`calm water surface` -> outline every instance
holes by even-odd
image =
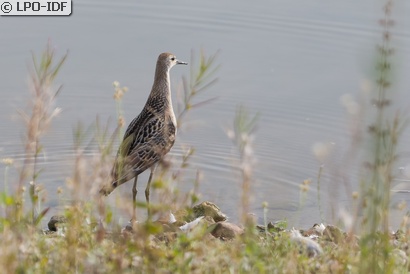
[[[40,165],[45,169],[40,180],[48,191],[48,204],[57,206],[56,188],[64,185],[72,164],[72,129],[79,120],[90,125],[98,115],[102,121],[116,117],[112,83],[115,79],[131,90],[125,95],[124,107],[127,123],[142,109],[151,87],[156,58],[160,52],[171,51],[181,60],[190,61],[191,50],[199,51],[202,47],[208,55],[219,51],[217,61],[221,66],[217,73],[218,82],[204,93],[200,99],[219,97],[216,101],[190,113],[171,153],[172,158],[179,162],[183,145],[196,147],[196,151],[190,166],[185,172],[186,179],[176,185],[183,193],[192,189],[196,170],[201,170],[203,174],[199,190],[203,200],[215,201],[235,221],[238,217],[238,206],[240,202],[240,177],[232,166],[236,165],[236,152],[225,131],[231,127],[236,107],[242,103],[253,113],[260,113],[259,125],[255,135],[254,155],[256,159],[251,211],[262,217],[262,201],[269,203],[269,220],[288,219],[291,225],[308,226],[320,221],[317,203],[316,180],[321,163],[313,152],[314,144],[321,143],[329,146],[331,152],[325,160],[321,181],[322,205],[328,222],[334,222],[340,208],[346,208],[351,203],[345,194],[357,189],[357,167],[361,161],[350,158],[349,146],[351,142],[349,117],[340,99],[345,93],[359,99],[366,79],[371,79],[376,44],[380,39],[380,26],[376,23],[382,16],[382,1],[367,0],[359,1],[260,1],[253,3],[246,1],[165,1],[74,1],[72,17],[0,17],[0,92],[2,100],[0,111],[0,157],[11,157],[21,161],[21,137],[24,132],[15,110],[26,106],[28,70],[31,60],[30,52],[41,53],[49,38],[59,54],[69,51],[69,57],[56,81],[64,86],[56,104],[64,110],[43,142],[46,148]],[[396,104],[408,115],[410,96],[410,16],[410,1],[399,1],[392,12],[396,23],[393,33],[397,70],[395,76]],[[410,189],[405,180],[406,167],[410,166],[409,143],[405,142],[399,150],[402,157],[397,172],[402,180],[395,183],[394,188]],[[189,67],[174,67],[171,74],[174,92],[180,84],[182,75],[189,76]],[[307,178],[313,179],[302,210],[299,215],[300,195],[299,185]],[[394,194],[394,204],[402,200],[410,202],[410,194]],[[119,193],[130,193],[132,182],[120,188]],[[140,190],[144,189],[148,174],[140,177]],[[408,130],[404,133],[403,140],[409,140]],[[137,198],[143,200],[143,190]]]

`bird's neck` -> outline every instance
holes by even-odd
[[[149,104],[153,104],[162,109],[163,108],[171,110],[173,116],[173,112],[171,95],[170,78],[168,69],[160,68],[157,66],[153,85],[152,90],[147,103]]]
[[[168,69],[161,68],[157,66],[153,85],[152,90],[152,95],[154,95],[160,98],[168,99],[171,100],[171,99],[170,78]]]

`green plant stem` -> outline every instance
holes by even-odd
[[[323,172],[323,170],[324,164],[320,165],[317,180],[317,194],[318,204],[319,212],[322,224],[323,222],[324,224],[324,216],[321,204],[321,195],[320,188],[321,176]]]
[[[8,174],[9,166],[7,165],[5,166],[4,177],[4,192],[7,197],[8,194]]]

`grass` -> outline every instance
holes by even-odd
[[[73,131],[74,166],[72,175],[57,193],[65,221],[55,233],[44,233],[39,226],[40,221],[45,218],[48,209],[41,208],[42,194],[38,178],[41,173],[36,163],[42,150],[41,140],[51,125],[52,120],[59,112],[54,101],[61,88],[54,88],[56,75],[66,59],[66,54],[56,61],[55,52],[48,46],[39,60],[33,58],[33,71],[31,75],[32,97],[27,111],[21,113],[26,126],[26,136],[24,141],[25,161],[19,169],[20,178],[10,178],[9,169],[18,167],[12,159],[2,159],[5,166],[4,188],[0,195],[0,268],[3,273],[404,273],[410,270],[408,256],[409,236],[408,217],[404,216],[402,229],[393,234],[389,230],[390,192],[397,156],[396,151],[404,125],[400,115],[389,116],[392,97],[388,92],[391,86],[391,66],[390,29],[393,25],[390,17],[391,1],[387,1],[384,11],[382,44],[378,48],[378,59],[376,83],[377,89],[371,102],[376,107],[368,131],[368,142],[371,146],[364,164],[366,173],[361,182],[361,190],[354,193],[353,229],[344,234],[337,228],[328,226],[316,240],[322,248],[314,257],[310,251],[312,247],[306,239],[299,236],[293,236],[283,228],[283,224],[270,224],[267,219],[268,203],[263,203],[264,225],[257,227],[249,213],[249,195],[252,191],[255,156],[253,150],[253,141],[256,134],[258,115],[253,115],[243,106],[238,106],[232,128],[226,132],[239,154],[237,170],[241,172],[241,222],[246,232],[226,242],[210,235],[209,220],[203,222],[187,233],[178,232],[165,222],[142,222],[135,226],[132,233],[123,230],[122,223],[113,217],[117,211],[131,216],[131,202],[117,196],[114,208],[102,202],[96,194],[109,176],[115,139],[122,137],[124,121],[121,101],[127,89],[114,81],[117,127],[111,132],[109,123],[97,119],[90,127],[79,124]],[[198,189],[201,179],[201,172],[197,171],[193,189],[184,195],[178,192],[175,182],[186,180],[183,175],[196,149],[188,146],[180,158],[162,162],[159,174],[153,184],[162,204],[152,204],[157,215],[175,212],[178,222],[193,220],[192,206],[200,201]],[[205,92],[209,86],[216,83],[216,55],[206,56],[202,51],[198,60],[192,54],[190,79],[184,78],[182,87],[179,91],[178,118],[179,127],[183,126],[190,111],[211,102],[214,98],[198,102],[196,95]],[[304,205],[310,182],[306,180],[300,188],[300,207]],[[91,144],[96,144],[96,151],[91,158],[84,154]],[[317,180],[319,185],[322,169]]]
[[[391,105],[391,96],[388,95],[391,90],[392,65],[391,57],[394,51],[391,47],[391,34],[390,30],[394,23],[391,17],[392,1],[388,1],[384,7],[384,17],[380,22],[383,28],[382,43],[377,47],[378,53],[378,58],[376,66],[376,92],[371,102],[375,107],[374,121],[368,128],[369,140],[372,147],[368,156],[369,160],[364,163],[367,170],[366,177],[362,179],[361,187],[363,208],[365,212],[362,222],[362,237],[360,242],[361,252],[361,258],[366,258],[366,263],[362,264],[361,272],[382,273],[393,273],[394,264],[391,255],[393,248],[390,242],[389,223],[391,188],[394,177],[394,171],[395,163],[398,157],[396,153],[399,138],[403,128],[402,119],[398,112],[393,117],[389,114],[388,109]]]
[[[242,180],[241,185],[242,194],[241,195],[241,222],[247,227],[253,225],[253,223],[248,214],[250,211],[250,199],[252,188],[251,188],[253,180],[252,178],[255,158],[253,151],[254,134],[257,126],[258,114],[251,116],[250,115],[244,106],[239,106],[237,109],[233,124],[233,130],[228,130],[227,135],[232,141],[234,145],[238,150],[239,154],[239,161],[238,165],[240,170]]]

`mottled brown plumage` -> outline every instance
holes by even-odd
[[[159,55],[157,62],[154,81],[152,89],[147,101],[141,113],[131,122],[126,131],[122,142],[119,147],[112,171],[112,183],[108,186],[104,186],[100,191],[101,194],[106,195],[110,194],[116,187],[134,178],[133,195],[134,206],[135,205],[137,190],[136,188],[138,175],[151,167],[151,171],[145,192],[146,200],[149,204],[149,191],[153,173],[159,160],[168,153],[174,143],[177,129],[176,124],[176,120],[172,105],[169,72],[172,67],[177,64],[188,64],[178,60],[172,53],[163,53]]]

